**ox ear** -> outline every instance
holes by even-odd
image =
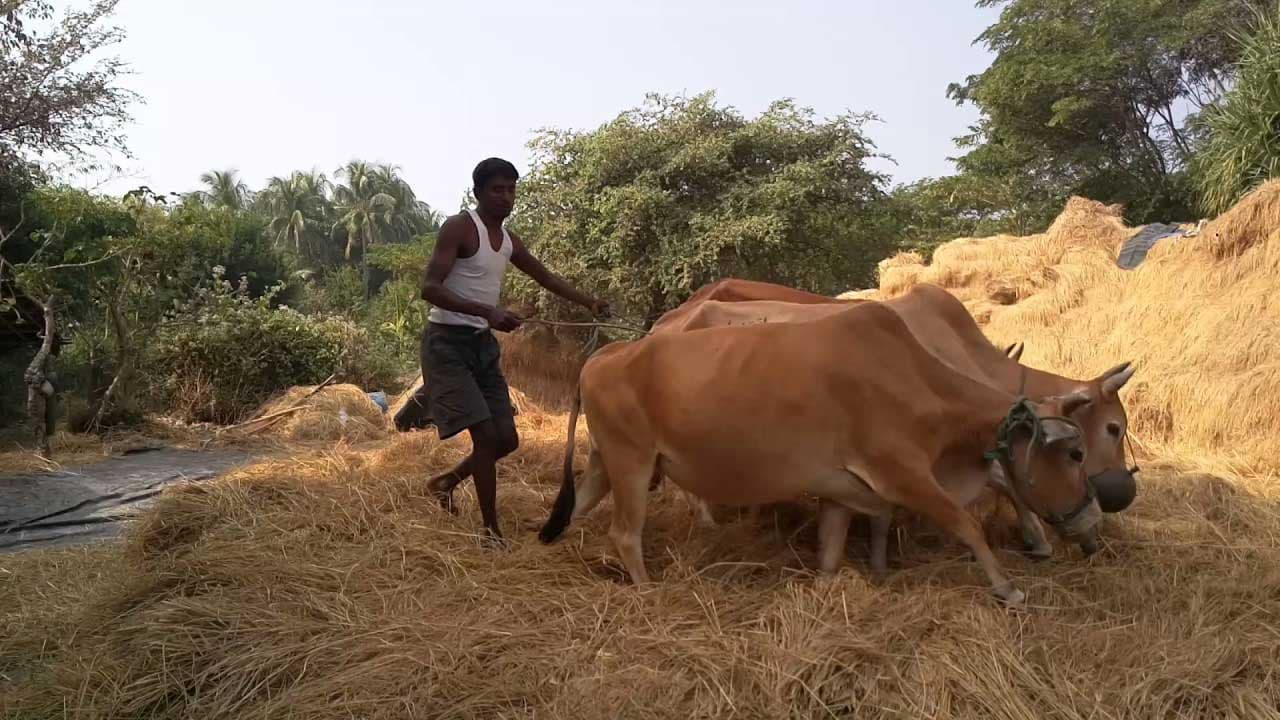
[[[1016,361],[1019,360],[1026,346],[1021,342],[1015,342],[1007,347],[1005,350],[1005,354]]]
[[[1130,362],[1126,362],[1109,370],[1100,377],[1104,397],[1113,398],[1118,392],[1131,378],[1137,369]]]

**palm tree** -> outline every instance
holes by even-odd
[[[206,204],[215,207],[222,207],[234,210],[241,210],[246,208],[251,199],[248,187],[238,176],[237,169],[231,168],[224,171],[211,171],[201,174],[200,181],[209,189],[195,192],[195,195]]]
[[[426,203],[418,200],[410,185],[399,175],[397,167],[383,164],[375,167],[373,174],[381,189],[395,201],[395,205],[388,217],[388,224],[396,240],[402,242],[410,241],[416,236],[437,230],[441,221],[438,214]]]
[[[366,295],[369,291],[366,249],[382,240],[385,231],[389,225],[396,202],[392,196],[382,191],[378,175],[366,162],[352,161],[336,172],[347,181],[334,187],[334,201],[339,217],[331,232],[335,240],[343,230],[346,236],[345,259],[351,260],[353,249],[359,245],[362,270],[365,281]]]
[[[270,178],[260,197],[270,219],[269,230],[278,245],[292,245],[297,252],[315,262],[323,262],[325,253],[316,232],[317,225],[325,220],[329,209],[329,200],[327,196],[329,181],[323,174],[314,172],[310,173],[295,171],[288,178],[274,177]]]

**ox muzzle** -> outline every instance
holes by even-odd
[[[1102,511],[1108,513],[1115,513],[1123,511],[1132,503],[1136,496],[1136,484],[1135,473],[1139,470],[1136,466],[1128,470],[1120,469],[1107,470],[1089,477],[1089,482],[1095,490],[1098,503]]]

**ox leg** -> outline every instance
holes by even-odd
[[[1042,526],[1036,516],[1008,485],[1002,469],[998,463],[993,463],[989,472],[990,484],[994,487],[1003,495],[1008,498],[1015,508],[1022,531],[1023,542],[1028,555],[1035,559],[1047,559],[1053,556],[1053,548],[1046,536]]]
[[[887,547],[892,518],[892,514],[886,515],[872,515],[870,522],[870,562],[873,578],[883,578],[887,573]]]
[[[853,511],[837,502],[821,499],[819,505],[819,571],[824,574],[834,574],[839,568],[845,553],[848,531]]]
[[[1012,605],[1022,604],[1026,594],[1016,588],[1003,571],[985,539],[980,525],[976,519],[947,494],[930,473],[909,472],[904,469],[901,482],[893,487],[896,502],[928,517],[967,546],[978,560],[990,581],[993,594],[1006,603]]]
[[[648,483],[652,476],[656,457],[643,458],[625,448],[612,454],[605,464],[605,469],[614,493],[613,519],[609,534],[633,582],[638,585],[649,583],[649,578],[644,563],[642,551],[642,534],[647,505]]]
[[[570,523],[575,522],[588,515],[611,490],[609,480],[600,452],[593,446],[590,453],[582,482],[577,488],[575,494],[575,504]]]

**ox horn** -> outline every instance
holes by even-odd
[[[1060,398],[1062,405],[1062,415],[1069,417],[1077,410],[1086,406],[1092,402],[1092,398],[1086,392],[1075,392]]]
[[[1021,342],[1015,342],[1007,347],[1005,350],[1005,354],[1016,361],[1019,360],[1026,346]]]
[[[1105,397],[1114,397],[1118,392],[1131,378],[1137,369],[1130,362],[1126,362],[1111,369],[1102,375],[1102,392]]]

